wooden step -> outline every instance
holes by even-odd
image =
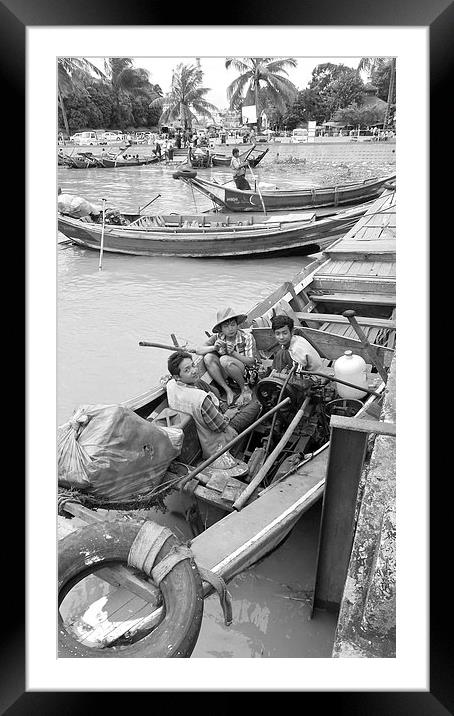
[[[352,293],[334,293],[330,294],[311,294],[310,298],[315,303],[348,303],[374,305],[395,306],[396,300],[395,295],[387,294],[378,294],[372,293],[367,295]]]

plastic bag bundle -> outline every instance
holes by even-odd
[[[102,500],[114,503],[135,500],[148,493],[160,484],[170,463],[180,452],[169,437],[166,430],[136,415],[132,410],[120,405],[87,405],[79,408],[70,421],[59,430],[58,441],[58,483],[65,487],[74,487]]]
[[[58,196],[58,211],[73,218],[81,218],[90,214],[99,215],[102,211],[101,207],[90,202],[78,196],[69,194],[63,194],[63,193]]]

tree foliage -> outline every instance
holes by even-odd
[[[314,68],[308,88],[313,91],[318,98],[317,107],[313,107],[318,116],[310,118],[320,123],[330,119],[336,110],[344,108],[354,103],[360,104],[364,89],[364,84],[355,69],[346,66],[342,64],[336,65],[332,63],[323,63]]]
[[[131,58],[106,58],[104,65],[105,73],[98,70],[97,77],[91,72],[88,64],[84,72],[80,66],[73,69],[71,82],[66,75],[62,74],[62,85],[65,96],[64,100],[66,121],[60,103],[58,115],[59,126],[64,125],[68,134],[85,129],[120,129],[124,131],[128,127],[153,127],[157,126],[161,112],[158,107],[150,108],[150,101],[155,97],[162,97],[162,91],[159,85],[149,83],[149,74],[145,69],[133,67]]]
[[[213,112],[217,112],[217,108],[206,100],[205,96],[210,89],[202,86],[203,72],[199,67],[181,63],[173,70],[171,89],[165,97],[154,96],[150,104],[150,108],[162,108],[161,123],[178,120],[184,128],[192,128],[193,123],[200,117],[204,117],[213,120]]]
[[[339,110],[336,114],[336,120],[341,122],[349,126],[360,127],[364,127],[384,123],[385,107],[377,107],[359,106],[356,104],[352,104],[345,108]]]
[[[267,111],[273,108],[282,113],[288,109],[288,105],[294,100],[297,94],[297,88],[287,77],[282,76],[287,74],[286,67],[296,67],[297,61],[293,58],[259,58],[255,57],[238,58],[228,57],[225,63],[226,69],[233,67],[241,74],[227,87],[227,94],[231,109],[239,109],[242,105],[255,104],[258,118],[258,129],[260,129],[260,115],[263,110]]]

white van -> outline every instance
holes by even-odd
[[[291,140],[292,143],[303,143],[308,142],[308,130],[303,128],[297,128],[293,130]]]
[[[96,132],[84,131],[86,132],[80,132],[75,134],[70,137],[70,141],[72,141],[75,145],[79,146],[83,146],[98,145],[98,138]]]

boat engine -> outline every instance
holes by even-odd
[[[310,454],[330,440],[330,418],[333,413],[352,415],[361,407],[362,401],[339,401],[335,388],[335,383],[327,379],[295,372],[290,375],[290,368],[286,368],[281,372],[274,370],[258,381],[254,391],[265,412],[269,410],[279,402],[289,397],[291,402],[272,416],[257,428],[255,439],[256,450],[269,455],[282,437],[293,418],[305,399],[309,397],[304,416],[289,439],[270,474],[268,482],[276,479],[288,469],[290,465],[298,463],[305,455]]]

